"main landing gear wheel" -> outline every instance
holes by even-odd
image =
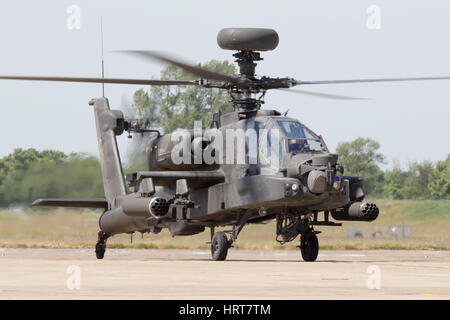
[[[300,243],[301,254],[304,261],[315,261],[317,258],[319,250],[319,244],[318,239],[314,231],[313,230],[309,230],[302,234],[301,237],[301,245]]]
[[[96,243],[95,250],[96,255],[97,259],[103,259],[106,249],[106,241],[109,236],[103,232],[101,231],[99,231],[98,236],[98,242]]]
[[[213,235],[211,242],[211,249],[212,259],[215,261],[224,261],[226,258],[229,246],[229,242],[225,233],[223,232],[218,232]]]

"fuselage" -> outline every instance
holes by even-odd
[[[184,132],[189,136],[189,142],[182,142],[178,133],[176,138],[173,132],[152,140],[147,147],[149,172],[164,171],[176,173],[182,171],[209,171],[223,174],[223,180],[218,183],[196,179],[188,180],[190,191],[189,198],[200,206],[189,210],[188,219],[211,224],[225,224],[232,223],[237,215],[245,211],[257,220],[272,219],[277,213],[290,212],[305,214],[315,211],[328,210],[343,206],[349,202],[349,186],[343,181],[339,184],[339,188],[327,187],[323,190],[309,191],[307,177],[297,170],[301,164],[325,173],[327,168],[322,166],[312,166],[312,158],[324,158],[325,166],[328,162],[334,179],[336,168],[336,156],[330,154],[322,138],[297,120],[280,115],[276,110],[259,110],[252,113],[235,112],[221,116],[220,126],[202,129],[202,143],[196,143],[195,129]],[[201,150],[190,150],[190,160],[176,165],[173,160],[173,150],[182,150],[182,144],[190,144],[193,149],[199,144]],[[160,187],[157,194],[175,194],[175,180],[168,178],[153,178],[156,185]],[[208,161],[212,145],[216,162]],[[195,155],[205,156],[201,161]],[[221,143],[217,143],[218,137],[222,139]]]

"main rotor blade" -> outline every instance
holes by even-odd
[[[222,74],[204,69],[193,65],[187,64],[178,60],[179,59],[170,58],[162,53],[154,51],[140,51],[127,50],[123,51],[118,51],[116,52],[128,54],[147,60],[154,60],[171,64],[180,68],[186,71],[204,79],[220,81],[233,82],[239,81],[238,79]]]
[[[354,97],[341,95],[331,94],[318,92],[308,91],[296,89],[281,89],[281,90],[294,93],[312,96],[319,98],[333,99],[336,100],[370,100],[366,98],[364,98]]]
[[[341,80],[336,80],[314,81],[306,81],[296,80],[295,85],[318,84],[335,84],[358,83],[365,83],[382,82],[386,82],[409,81],[418,81],[441,80],[450,80],[450,77],[412,77],[410,78],[390,78],[368,79],[363,79]]]
[[[47,81],[66,82],[100,83],[122,84],[145,85],[195,85],[199,84],[195,81],[161,80],[131,79],[113,78],[97,78],[75,77],[58,77],[36,76],[20,76],[0,75],[0,79],[15,80]]]

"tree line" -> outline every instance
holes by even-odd
[[[350,142],[342,142],[337,145],[336,152],[339,156],[339,161],[344,167],[344,175],[362,177],[364,181],[364,187],[368,195],[375,197],[380,197],[392,199],[450,199],[450,155],[444,160],[435,162],[427,161],[409,163],[407,169],[402,169],[397,162],[392,169],[383,171],[379,166],[385,162],[386,157],[379,152],[380,144],[372,139],[360,137]]]
[[[104,197],[100,163],[96,157],[84,154],[74,153],[67,155],[62,152],[54,150],[39,151],[31,149],[17,149],[12,153],[0,159],[0,207],[7,207],[13,204],[21,204],[28,205],[38,198],[98,198]],[[450,154],[445,160],[434,162],[427,161],[411,163],[404,171],[398,166],[385,171],[381,170],[379,166],[385,159],[384,155],[378,152],[379,143],[367,138],[358,138],[354,141],[339,143],[337,150],[339,161],[344,167],[344,175],[362,177],[367,194],[372,197],[396,199],[450,199]]]
[[[14,152],[0,159],[0,206],[4,207],[14,204],[23,204],[28,205],[38,198],[100,198],[104,197],[101,173],[99,161],[96,157],[84,154],[74,153],[67,155],[60,151],[50,150],[38,151],[32,148],[24,150],[19,148],[14,150]]]

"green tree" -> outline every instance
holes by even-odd
[[[450,155],[448,155],[446,160],[442,161],[438,161],[434,170],[430,178],[428,186],[428,190],[432,198],[439,199],[450,199]]]
[[[380,147],[379,143],[369,138],[364,138],[360,137],[350,142],[340,142],[335,150],[339,156],[339,163],[344,166],[344,172],[346,176],[358,176],[364,179],[364,187],[367,194],[378,195],[382,194],[383,190],[383,173],[377,164],[384,163],[384,156],[380,153],[378,151]]]
[[[52,150],[38,151],[34,149],[16,149],[12,154],[8,155],[0,160],[0,206],[7,206],[12,203],[16,203],[29,204],[37,198],[62,198],[103,197],[103,188],[99,161],[94,157],[82,154],[72,154],[68,156],[61,152]]]
[[[147,120],[152,121],[152,120],[157,121],[155,114],[158,108],[154,100],[150,100],[149,93],[142,89],[140,89],[134,92],[133,98],[133,102],[132,106],[136,114],[136,119],[143,119]]]
[[[13,151],[13,153],[6,156],[0,160],[0,185],[6,177],[8,175],[18,171],[22,171],[27,169],[29,165],[37,161],[44,162],[52,162],[62,160],[67,156],[63,153],[58,151],[50,150],[46,150],[39,152],[35,149],[31,148],[25,150],[18,148]]]
[[[408,199],[426,199],[430,198],[430,191],[428,188],[430,181],[431,176],[434,170],[434,166],[432,162],[428,161],[421,162],[414,162],[408,166],[409,168],[406,173],[406,178],[402,187],[401,192],[403,198]]]
[[[35,163],[25,172],[25,176],[17,191],[19,198],[27,204],[38,198],[46,197],[55,198],[95,198],[104,196],[100,165],[96,157],[80,154],[70,154],[65,161],[52,165],[48,163]]]
[[[210,112],[217,112],[219,109],[223,114],[233,110],[227,92],[223,90],[203,88],[198,86],[152,86],[148,93],[141,89],[135,92],[133,99],[133,106],[139,118],[150,119],[152,127],[160,128],[165,133],[170,132],[178,128],[192,128],[195,121],[202,121],[204,126],[208,125],[210,120],[209,117]],[[235,66],[227,61],[222,61],[212,60],[206,63],[197,65],[205,69],[232,76],[236,75],[236,70]],[[161,71],[160,79],[165,80],[193,80],[197,78],[189,73],[183,70],[173,66],[169,66]]]
[[[64,160],[66,156],[64,153],[52,150],[45,150],[40,152],[32,148],[24,150],[18,147],[13,153],[6,156],[0,160],[0,205],[5,205],[5,202],[11,202],[9,198],[12,198],[17,201],[19,196],[15,192],[17,191],[17,187],[21,184],[24,177],[24,172],[26,172],[32,164],[37,162],[42,163],[53,164]]]
[[[393,170],[385,172],[384,177],[384,185],[383,187],[384,195],[388,197],[388,198],[397,199],[402,199],[402,195],[401,190],[403,183],[404,179],[404,175],[400,168],[394,168]]]

